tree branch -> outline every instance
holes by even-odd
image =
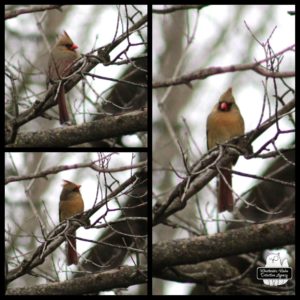
[[[17,148],[22,147],[65,147],[93,141],[98,141],[107,138],[118,137],[123,135],[132,134],[139,132],[147,131],[148,119],[147,114],[147,110],[143,111],[136,111],[116,116],[108,116],[102,119],[75,126],[70,126],[63,128],[58,128],[35,132],[18,133],[14,144],[8,144],[7,147]]]
[[[295,220],[290,218],[286,218],[263,224],[257,224],[212,235],[193,238],[161,242],[153,245],[152,256],[153,260],[152,262],[153,274],[156,276],[166,267],[189,264],[194,264],[214,259],[262,250],[290,245],[295,243]]]
[[[82,276],[82,277],[57,283],[48,283],[30,287],[18,288],[12,288],[7,290],[7,295],[77,295],[97,293],[101,291],[110,290],[118,288],[126,288],[133,285],[147,283],[147,268],[144,266],[134,267],[136,266],[126,266],[111,270],[106,272],[96,273],[89,275]]]
[[[154,82],[152,85],[153,88],[158,88],[178,85],[183,84],[190,84],[191,81],[196,80],[202,80],[214,75],[232,72],[252,70],[261,75],[269,77],[278,78],[294,77],[296,72],[272,72],[265,69],[259,66],[262,63],[270,60],[288,51],[293,51],[296,45],[292,45],[271,56],[254,63],[242,64],[228,66],[222,67],[212,67],[204,69],[200,69],[185,75],[175,78],[170,79],[160,82]]]

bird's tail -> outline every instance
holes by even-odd
[[[73,264],[77,265],[78,263],[78,258],[76,248],[76,238],[74,237],[68,237],[67,248],[67,254],[66,252],[67,258],[67,264],[68,266]]]
[[[233,210],[233,197],[232,192],[229,186],[231,187],[232,185],[232,175],[230,171],[224,170],[223,169],[222,173],[225,178],[227,182],[227,184],[224,180],[221,175],[220,178],[219,194],[218,203],[218,212],[222,212],[226,210],[231,211]]]

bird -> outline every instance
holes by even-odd
[[[221,144],[237,136],[244,134],[244,120],[236,103],[232,91],[232,87],[230,87],[221,96],[217,104],[213,108],[207,119],[206,130],[207,128],[207,146],[208,150],[219,144]],[[230,188],[232,183],[231,176],[231,172],[227,170],[222,170],[222,173],[228,183],[226,183],[221,175],[220,175],[218,199],[218,211],[221,212],[228,210],[229,211],[233,211],[233,196]],[[226,166],[230,169],[237,161],[233,161],[230,165]]]
[[[72,65],[75,60],[79,58],[79,54],[76,50],[78,47],[72,40],[69,36],[65,30],[60,36],[57,41],[50,53],[49,58],[48,64],[47,79],[47,85],[52,82],[59,80],[68,75],[70,75],[70,70]],[[57,99],[59,110],[60,125],[69,121],[69,116],[66,105],[65,98],[65,93],[63,85],[60,85],[59,90],[57,94]]]
[[[83,199],[79,190],[81,186],[67,180],[63,180],[64,182],[62,186],[63,187],[60,195],[59,210],[59,218],[60,222],[70,218],[84,211],[84,203]],[[73,264],[78,265],[78,258],[76,248],[76,231],[72,235],[67,237],[66,256],[67,264],[68,266]]]

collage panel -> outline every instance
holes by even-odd
[[[146,149],[148,145],[148,107],[148,28],[148,5],[29,5],[21,6],[5,5],[5,147],[10,148],[64,148],[68,147],[79,148],[139,148]],[[33,25],[25,32],[22,27],[24,23]]]
[[[152,75],[153,104],[152,155],[153,184],[152,193],[152,295],[295,295],[295,63],[295,5],[213,5],[201,4],[154,5],[152,11]]]
[[[94,295],[148,295],[147,275],[148,261],[147,257],[148,233],[148,179],[147,152],[6,152],[5,158],[5,241],[6,289],[5,294],[10,295],[20,294],[65,295],[85,294]]]

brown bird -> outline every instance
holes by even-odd
[[[221,144],[231,139],[236,136],[244,134],[244,122],[243,118],[240,113],[239,109],[232,94],[232,88],[230,87],[220,98],[218,103],[214,107],[207,119],[207,146],[209,150],[218,144]],[[233,207],[233,197],[232,192],[228,186],[229,184],[230,188],[232,183],[231,176],[231,171],[222,170],[222,173],[225,178],[227,182],[227,184],[220,175],[220,180],[218,200],[218,211],[222,212],[226,210],[232,211]],[[232,168],[232,165],[229,165],[228,168]],[[236,161],[232,163],[233,165]]]
[[[79,190],[81,186],[66,180],[64,180],[63,188],[60,195],[59,212],[59,218],[61,223],[64,220],[72,217],[77,214],[84,212],[84,203],[81,194]],[[73,236],[68,236],[66,251],[67,265],[71,265],[73,264],[77,265],[78,259],[76,248],[76,232],[74,232]]]
[[[55,81],[60,80],[64,77],[70,75],[70,71],[72,63],[80,56],[76,51],[78,47],[71,39],[68,34],[64,31],[57,41],[50,54],[48,66],[47,83]],[[65,93],[63,85],[61,85],[58,94],[57,98],[59,110],[59,116],[61,124],[65,123],[69,121],[69,117],[66,105],[65,98]]]

